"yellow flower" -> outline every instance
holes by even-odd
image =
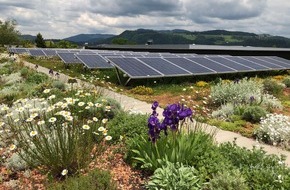
[[[90,126],[88,125],[84,125],[81,127],[85,130],[89,130],[90,128]]]
[[[112,139],[112,137],[110,136],[106,136],[105,139],[106,140],[108,141]]]
[[[37,135],[38,134],[37,131],[31,131],[30,134],[31,137],[33,137]]]
[[[61,173],[62,176],[64,176],[68,174],[68,170],[66,169],[64,169]]]

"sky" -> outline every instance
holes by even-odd
[[[140,28],[149,29],[160,30],[183,29],[191,31],[200,31],[220,29],[235,31],[253,32],[259,34],[266,34],[290,37],[290,0],[69,0],[0,0],[0,20],[14,19],[18,22],[17,29],[23,34],[35,35],[40,32],[45,39],[61,39],[79,34],[119,34],[125,30],[135,30]]]

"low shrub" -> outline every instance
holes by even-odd
[[[155,170],[153,176],[151,176],[149,181],[146,186],[149,190],[164,189],[171,189],[186,190],[188,189],[193,190],[197,190],[201,189],[201,185],[200,183],[198,171],[193,167],[191,166],[183,166],[185,165],[178,163],[174,163],[176,164],[166,161],[162,167]]]
[[[102,115],[110,119],[114,118],[116,115],[122,111],[121,105],[117,100],[110,98],[99,97],[101,98],[97,99],[97,104],[98,102],[101,106],[102,105],[100,110],[99,110]]]
[[[286,78],[283,80],[283,82],[286,86],[287,87],[289,88],[290,86],[290,77]]]
[[[247,121],[255,123],[260,122],[261,118],[266,116],[267,113],[266,112],[262,107],[258,106],[250,106],[246,107],[242,115],[243,116],[241,117]]]
[[[260,127],[255,131],[255,135],[257,139],[266,143],[274,145],[278,145],[279,144],[289,149],[290,147],[290,117],[279,114],[269,114],[264,118],[262,119],[260,123]]]
[[[65,83],[62,82],[58,80],[52,82],[52,87],[56,88],[63,91],[66,89]]]
[[[197,87],[204,87],[208,86],[208,83],[204,81],[198,81],[196,84]]]
[[[50,185],[47,190],[116,190],[117,188],[115,183],[111,178],[110,173],[107,171],[103,171],[98,169],[94,169],[94,170],[89,172],[88,174],[84,176],[74,177],[70,177],[63,182],[56,184]]]
[[[23,67],[20,71],[20,75],[24,78],[27,78],[29,74],[29,69],[27,67]]]
[[[44,74],[35,72],[33,72],[29,74],[26,79],[26,82],[38,84],[45,82],[47,79],[48,81],[48,76]]]
[[[275,155],[268,155],[263,149],[255,147],[251,150],[237,146],[234,141],[234,143],[226,143],[219,145],[219,153],[223,155],[230,163],[234,167],[240,170],[240,172],[243,176],[247,185],[250,189],[261,190],[268,189],[272,190],[279,189],[290,189],[290,168],[287,167],[284,162],[286,157],[282,157]]]
[[[153,93],[153,89],[149,87],[141,86],[136,86],[136,87],[130,90],[130,92],[134,94],[145,95],[152,95]]]
[[[263,81],[264,90],[270,94],[277,96],[278,96],[282,93],[283,89],[283,86],[279,84],[275,81],[270,79],[267,79]]]
[[[142,134],[146,134],[147,117],[146,115],[136,114],[129,114],[126,112],[121,111],[108,123],[109,135],[113,137],[111,142],[117,142],[124,138],[125,139],[135,138],[137,136]]]
[[[211,87],[211,95],[212,99],[216,104],[220,105],[228,103],[240,104],[249,102],[251,96],[261,96],[261,95],[263,91],[263,86],[261,83],[251,79],[244,78],[244,79],[238,81],[227,83],[225,83],[221,82]]]
[[[236,170],[227,171],[223,171],[219,172],[209,181],[208,188],[211,190],[249,190],[249,187],[247,186],[245,178],[243,176],[239,170],[235,169]]]

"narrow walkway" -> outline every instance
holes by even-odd
[[[215,138],[218,143],[229,142],[233,142],[235,138],[236,140],[237,145],[241,147],[245,147],[252,150],[253,146],[260,147],[261,147],[269,154],[273,154],[280,155],[282,154],[287,156],[285,163],[289,166],[290,166],[290,151],[286,151],[276,147],[263,144],[256,142],[255,140],[244,137],[236,133],[219,129],[213,126],[207,126],[210,128],[217,130],[217,132]],[[101,87],[96,87],[99,89],[103,91],[104,96],[112,98],[120,102],[120,103],[124,109],[125,110],[134,110],[144,114],[150,114],[151,112],[151,104],[141,101],[135,99],[115,92],[106,89]],[[39,66],[36,71],[42,72],[50,76],[48,72],[50,71],[47,68]],[[66,83],[70,77],[60,73],[59,80]],[[93,85],[80,80],[76,80],[78,81],[78,86],[81,87],[87,86],[88,87]],[[35,65],[31,63],[27,62],[24,62],[25,65],[29,67],[34,69]]]

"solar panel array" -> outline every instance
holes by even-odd
[[[131,79],[167,77],[189,76],[230,73],[263,71],[280,70],[286,70],[290,69],[290,60],[289,60],[274,56],[240,56],[218,55],[177,54],[167,53],[132,52],[128,51],[95,50],[73,49],[49,49],[15,48],[9,48],[9,52],[20,53],[28,53],[33,56],[59,56],[65,64],[78,64],[80,63],[90,69],[105,69],[116,68],[117,74],[121,71]]]
[[[290,60],[288,60],[273,56],[238,56],[234,57],[230,56],[197,56],[195,57],[169,57],[133,58],[109,58],[110,61],[119,69],[133,79],[136,78],[169,77],[176,76],[190,76],[214,74],[235,73],[261,71],[282,70],[286,70],[290,69]]]

